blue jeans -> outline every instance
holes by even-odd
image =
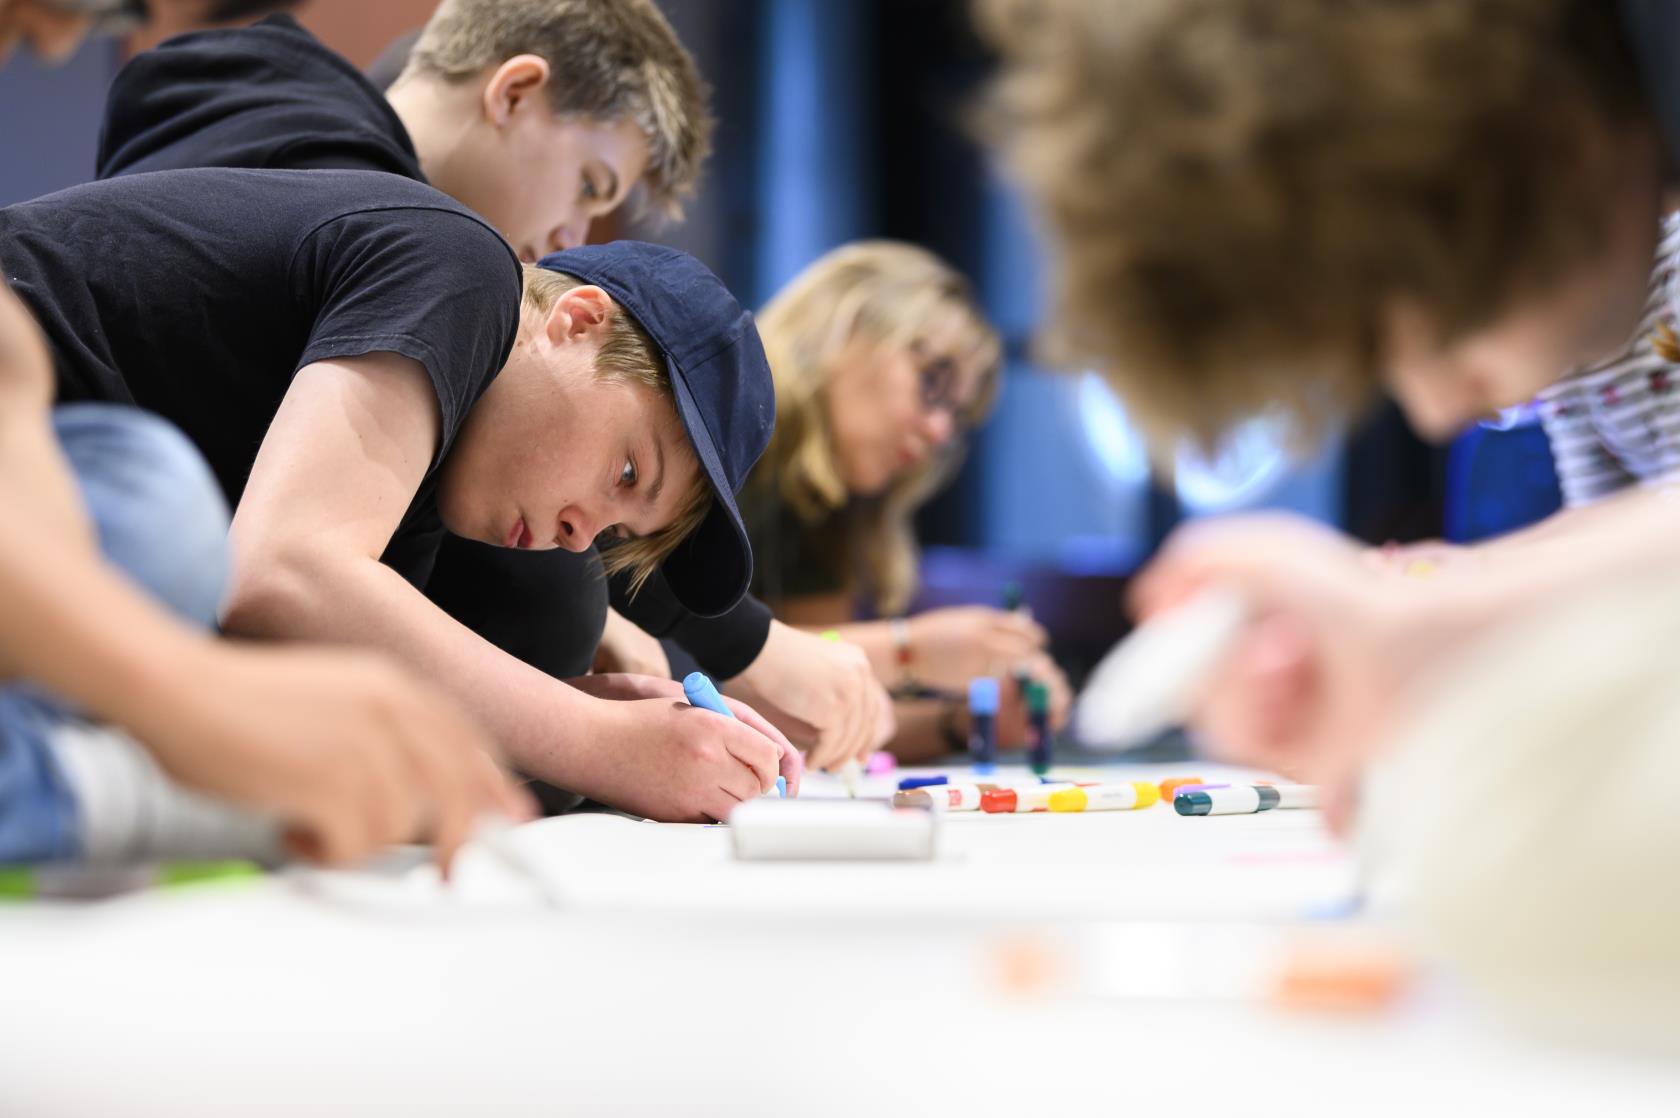
[[[157,600],[182,617],[203,627],[212,627],[228,576],[227,505],[206,463],[186,437],[163,420],[133,408],[84,403],[55,410],[54,427],[97,531],[104,557]],[[55,730],[82,721],[73,710],[28,685],[0,686],[0,864],[74,860],[81,855],[76,804],[49,743]]]

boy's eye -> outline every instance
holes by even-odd
[[[633,460],[627,459],[624,464],[620,474],[619,483],[625,486],[633,486],[637,480],[637,474],[635,465]]]

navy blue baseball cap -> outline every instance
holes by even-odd
[[[537,264],[602,288],[640,325],[664,355],[679,415],[715,497],[705,520],[666,558],[661,569],[674,594],[687,609],[701,616],[715,616],[733,607],[748,590],[752,573],[751,546],[734,498],[769,443],[776,414],[771,372],[752,316],[707,267],[681,250],[635,241],[617,241],[556,252],[541,259]]]

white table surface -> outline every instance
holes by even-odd
[[[1066,1109],[1118,1114],[1142,1107],[1294,1114],[1468,1113],[1474,1104],[1513,1113],[1680,1113],[1680,1068],[1541,1043],[1488,1018],[1450,979],[1425,979],[1398,1009],[1356,1018],[1285,1012],[1252,995],[1259,970],[1303,936],[1350,931],[1310,915],[1343,904],[1355,886],[1353,866],[1309,811],[1187,820],[1160,806],[1144,811],[1067,816],[947,817],[942,857],[933,864],[743,864],[730,860],[726,830],[584,816],[542,821],[510,834],[564,902],[552,908],[480,850],[464,853],[453,889],[441,889],[429,871],[299,875],[257,884],[159,892],[91,905],[36,903],[0,907],[0,941],[13,972],[0,999],[0,1116],[690,1114],[710,1115],[1035,1113]],[[1004,961],[1024,943],[1065,968],[1061,979],[1024,994],[1000,980]],[[1184,775],[1178,765],[1106,770],[1119,779]],[[819,777],[807,794],[835,794]]]

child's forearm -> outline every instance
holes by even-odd
[[[1476,546],[1479,557],[1502,562],[1508,557],[1524,553],[1532,547],[1554,543],[1576,533],[1593,531],[1596,524],[1606,521],[1614,522],[1620,503],[1638,497],[1642,490],[1629,489],[1593,504],[1564,508],[1533,524],[1497,537]]]
[[[877,679],[885,686],[891,687],[901,682],[905,673],[898,656],[898,644],[893,635],[893,623],[884,621],[850,623],[832,627],[842,639],[859,647],[865,654]]]
[[[500,650],[440,610],[393,570],[362,554],[335,551],[330,545],[302,542],[260,557],[261,570],[237,573],[224,620],[227,632],[255,637],[322,640],[384,650],[454,697],[490,731],[515,766],[526,773],[569,787],[580,751],[592,742],[592,715],[602,701],[591,697]]]
[[[894,711],[897,722],[897,731],[887,748],[902,764],[921,764],[945,757],[953,752],[953,744],[946,739],[951,727],[946,701],[929,699],[895,700]]]
[[[1460,577],[1431,582],[1426,593],[1410,594],[1401,608],[1418,611],[1417,623],[1444,632],[1466,632],[1584,594],[1627,577],[1667,571],[1680,578],[1680,487],[1640,490],[1570,514],[1569,522],[1507,555],[1510,560],[1468,570]]]

